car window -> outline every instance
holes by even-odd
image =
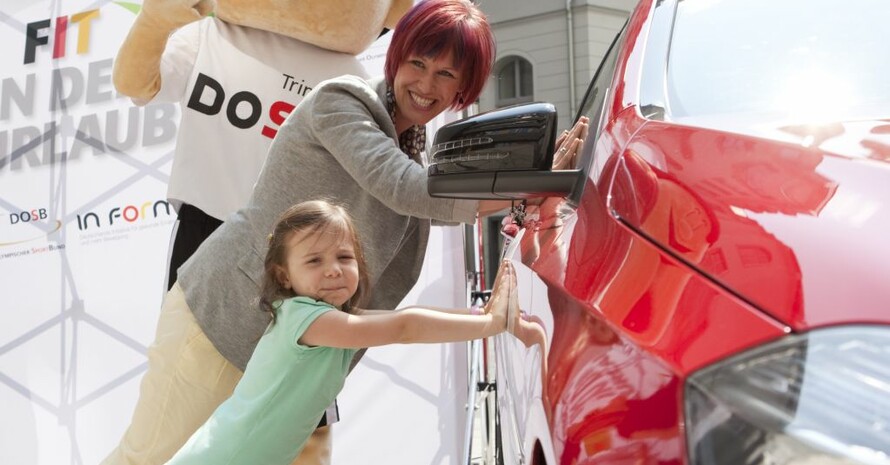
[[[681,0],[677,5],[667,67],[668,115],[674,121],[705,118],[717,124],[724,119],[734,123],[748,116],[752,122],[817,120],[830,121],[887,117],[890,113],[890,54],[886,51],[890,40],[890,1],[880,0]]]
[[[590,128],[587,139],[581,150],[581,156],[578,166],[588,174],[593,164],[592,160],[594,143],[604,127],[603,111],[616,66],[618,51],[625,37],[626,22],[623,28],[618,32],[600,64],[587,90],[578,113],[572,122],[577,121],[583,114],[590,118]],[[485,289],[490,289],[494,280],[502,251],[503,239],[501,232],[501,222],[504,216],[492,216],[484,219],[480,236],[485,254],[483,260]],[[579,176],[579,182],[573,189],[571,197],[567,199],[569,204],[576,205],[580,199],[587,176]],[[466,235],[467,243],[472,243],[472,235],[477,233],[471,226],[467,226]],[[468,266],[475,263],[476,257],[466,255]]]
[[[603,117],[605,104],[610,88],[616,65],[618,52],[625,35],[626,23],[616,36],[602,61],[587,90],[578,113],[573,121],[577,121],[581,116],[588,116],[590,123],[590,128],[587,139],[581,150],[581,155],[578,165],[589,174],[589,170],[595,169],[593,157],[595,144],[605,124],[605,120]],[[580,198],[587,176],[581,176],[569,201],[575,205]]]

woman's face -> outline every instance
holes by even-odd
[[[462,76],[453,62],[453,54],[450,50],[435,58],[412,55],[402,62],[395,75],[393,87],[396,104],[396,129],[400,133],[412,125],[424,125],[450,106],[462,86]]]

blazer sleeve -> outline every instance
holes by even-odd
[[[470,223],[474,221],[478,205],[477,201],[435,198],[428,195],[426,169],[403,153],[381,125],[391,123],[374,90],[358,77],[325,82],[314,90],[314,97],[304,102],[310,104],[309,119],[314,137],[339,163],[362,188],[388,207],[402,215],[441,221]]]

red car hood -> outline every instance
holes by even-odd
[[[728,289],[795,330],[845,323],[890,323],[890,159],[890,121],[868,121],[814,126],[748,127],[738,133],[658,122],[647,122],[627,145],[622,162],[616,170],[615,185],[631,182],[633,194],[633,200],[614,198],[612,208],[622,219]]]

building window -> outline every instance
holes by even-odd
[[[497,107],[501,107],[523,103],[528,103],[533,101],[533,84],[532,65],[526,60],[520,57],[512,56],[502,60],[497,70]]]

